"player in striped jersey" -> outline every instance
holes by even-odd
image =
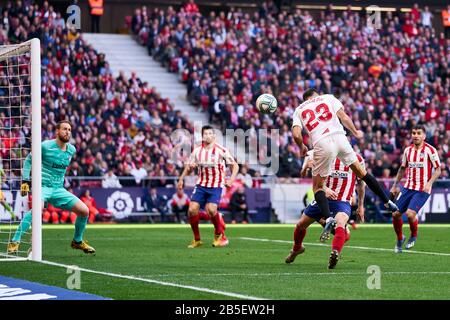
[[[413,247],[417,239],[418,225],[417,213],[421,209],[428,199],[431,193],[432,184],[441,175],[440,162],[436,149],[432,146],[425,142],[426,134],[425,126],[417,125],[412,130],[412,137],[413,143],[404,150],[400,167],[393,185],[391,189],[391,197],[396,198],[399,194],[398,203],[399,210],[393,213],[393,226],[397,236],[397,242],[394,251],[401,254],[403,245],[406,239],[402,232],[403,223],[402,216],[405,212],[410,226],[411,234],[405,248],[409,249]],[[405,170],[407,175],[404,187],[399,188],[398,184],[405,174]]]
[[[194,239],[188,247],[193,248],[200,247],[203,243],[200,238],[199,225],[199,209],[204,206],[206,212],[210,215],[212,223],[215,225],[213,247],[220,247],[228,245],[228,240],[224,234],[224,229],[225,225],[221,216],[217,211],[218,206],[222,193],[223,186],[230,187],[233,183],[239,170],[239,166],[230,152],[225,148],[215,142],[215,134],[212,126],[202,126],[202,144],[194,148],[193,152],[190,157],[189,161],[186,165],[178,182],[178,189],[183,189],[183,179],[192,170],[198,168],[198,179],[192,194],[188,212],[190,225],[194,234]],[[230,165],[232,173],[230,178],[226,180],[226,165]]]
[[[333,162],[331,173],[326,179],[325,188],[325,193],[327,197],[331,215],[336,220],[335,229],[335,234],[332,244],[332,251],[330,255],[328,268],[333,269],[336,265],[345,242],[349,240],[350,232],[346,225],[351,213],[351,201],[356,187],[357,188],[358,200],[358,206],[357,213],[361,221],[364,222],[364,208],[365,184],[363,180],[358,178],[356,174],[337,157]],[[316,221],[324,226],[323,215],[316,201],[313,201],[305,210],[296,227],[294,233],[294,245],[285,261],[287,263],[292,263],[295,259],[297,255],[304,252],[305,248],[302,244],[308,227],[315,221]],[[305,159],[301,175],[304,176],[306,170],[313,167],[313,150],[309,150]],[[365,167],[363,158],[358,154],[356,154],[357,160],[363,169]]]

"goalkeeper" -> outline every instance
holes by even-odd
[[[4,171],[1,167],[0,169],[0,202],[5,209],[10,213],[12,221],[13,220],[15,219],[15,215],[12,209],[8,203],[7,203],[3,193],[1,189],[2,182],[2,178],[6,176]]]
[[[71,137],[71,125],[69,121],[63,120],[56,125],[56,139],[44,141],[42,144],[42,200],[44,204],[49,203],[55,207],[74,212],[78,215],[75,224],[75,232],[73,240],[71,243],[71,248],[82,250],[86,253],[95,253],[95,249],[82,240],[88,219],[89,211],[88,207],[79,199],[63,187],[65,173],[76,150],[74,146],[68,143]],[[22,234],[28,230],[31,224],[32,219],[31,210],[26,212],[12,240],[8,245],[8,253],[15,253],[18,251]],[[21,195],[24,196],[29,192],[30,188],[31,152],[25,160],[23,171],[23,182],[21,186]]]

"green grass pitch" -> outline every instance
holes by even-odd
[[[327,270],[328,258],[331,248],[331,240],[324,246],[318,240],[320,229],[317,225],[310,228],[305,239],[306,252],[290,265],[285,264],[284,258],[290,252],[294,225],[229,225],[226,230],[231,244],[225,248],[215,248],[211,246],[213,229],[211,224],[201,224],[201,232],[204,246],[196,249],[186,248],[193,237],[189,225],[88,225],[85,237],[98,251],[94,257],[69,248],[74,226],[45,226],[43,230],[43,259],[58,265],[30,262],[0,262],[0,275],[17,278],[65,288],[69,276],[66,265],[75,265],[81,268],[81,291],[116,299],[242,299],[251,298],[284,299],[450,299],[450,225],[420,225],[418,241],[413,249],[414,253],[393,254],[395,236],[391,225],[362,225],[356,230],[352,230],[352,237],[342,252],[342,257],[335,270]],[[381,272],[380,289],[368,289],[368,266],[378,266]],[[404,231],[409,235],[408,225],[404,224]]]

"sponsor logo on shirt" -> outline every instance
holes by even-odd
[[[409,162],[409,168],[422,168],[424,167],[424,163],[422,162]]]
[[[349,172],[339,171],[333,171],[330,176],[333,178],[340,178],[347,179],[349,175]]]
[[[67,166],[63,164],[61,164],[53,163],[52,166],[52,168],[57,169],[66,169]]]

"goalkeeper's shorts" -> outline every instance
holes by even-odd
[[[62,187],[55,188],[43,186],[42,189],[42,193],[41,197],[43,202],[46,207],[48,203],[53,204],[54,207],[62,209],[71,211],[73,207],[80,199]]]

